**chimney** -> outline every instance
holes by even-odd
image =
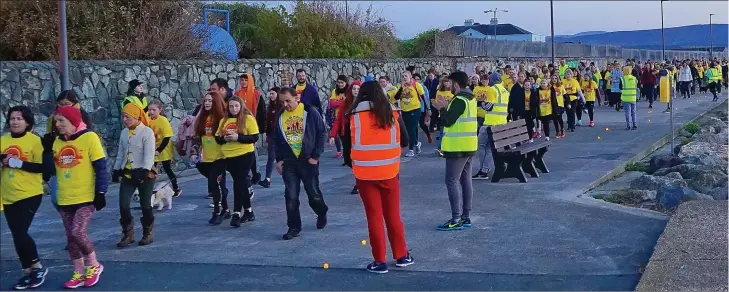
[[[498,22],[497,18],[493,17],[495,18],[491,18],[490,21],[490,25],[497,25],[498,23]]]
[[[472,19],[466,19],[464,22],[464,26],[472,26],[474,22],[474,20]]]

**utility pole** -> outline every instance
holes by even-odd
[[[550,0],[550,12],[551,32],[551,43],[552,59],[551,61],[554,66],[556,64],[555,55],[555,42],[554,21],[554,17],[553,0]]]
[[[709,25],[710,33],[710,41],[709,56],[711,60],[713,53],[713,42],[712,25],[712,16],[716,15],[712,13],[710,13],[709,15],[710,23],[709,21],[710,27]]]
[[[497,8],[494,9],[485,11],[483,12],[486,13],[493,13],[493,17],[490,22],[493,27],[494,34],[494,38],[495,40],[497,35],[496,32],[498,22],[497,19],[497,12],[508,12],[508,10],[500,10]]]
[[[59,0],[59,16],[58,20],[59,28],[59,44],[58,48],[59,52],[59,69],[61,85],[61,89],[62,91],[71,89],[69,78],[68,55],[67,37],[66,20],[66,0]]]

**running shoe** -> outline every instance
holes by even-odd
[[[388,273],[388,269],[386,263],[383,263],[373,262],[366,266],[366,271],[373,273],[382,274]]]
[[[488,169],[487,172],[484,172],[480,171],[476,174],[472,176],[472,179],[480,180],[481,179],[489,179],[488,173]]]
[[[343,157],[343,153],[341,152],[336,152],[335,154],[335,158],[341,158]]]
[[[407,256],[397,259],[396,264],[397,267],[405,267],[411,265],[415,263],[414,260],[408,252]]]
[[[102,274],[104,269],[103,265],[99,264],[96,266],[92,266],[86,267],[85,278],[84,287],[92,287],[96,285],[100,279],[100,275]]]
[[[405,157],[414,157],[415,155],[414,151],[413,150],[409,150],[405,155]]]
[[[437,225],[437,229],[441,231],[446,231],[460,230],[464,229],[462,223],[458,220],[451,219],[446,222],[438,226]]]
[[[241,218],[241,223],[243,223],[251,221],[255,221],[255,219],[256,219],[254,214],[253,211],[244,210],[243,216]]]
[[[81,287],[85,285],[85,279],[83,275],[77,271],[74,271],[72,278],[63,285],[65,289],[75,289]]]
[[[416,149],[415,154],[420,154],[422,151],[422,147],[421,149],[422,143],[420,142],[419,141],[416,145]]]
[[[594,127],[595,125],[594,121],[590,121],[589,124],[590,127]]]
[[[472,224],[470,218],[461,218],[460,223],[465,227],[472,227]]]
[[[178,188],[174,190],[173,198],[176,198],[180,196],[182,192],[182,191],[178,186]]]
[[[266,179],[260,181],[259,184],[261,186],[265,188],[269,188],[271,183],[270,180],[270,178],[266,178]]]
[[[14,290],[20,290],[31,289],[39,287],[44,283],[48,270],[47,268],[37,269],[33,268],[30,273],[19,280],[13,287]]]

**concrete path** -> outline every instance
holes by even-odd
[[[286,229],[282,181],[277,175],[270,189],[256,188],[254,207],[257,220],[238,229],[229,228],[227,221],[216,227],[206,226],[210,215],[204,180],[193,179],[183,183],[184,195],[174,201],[173,210],[157,212],[156,239],[154,245],[117,250],[114,246],[119,237],[118,210],[115,203],[118,187],[111,186],[108,201],[110,206],[96,214],[90,229],[100,260],[107,266],[98,290],[370,290],[633,290],[640,277],[640,271],[650,257],[655,243],[665,226],[667,218],[663,214],[619,206],[579,196],[582,189],[669,132],[668,117],[659,103],[653,111],[647,110],[647,102],[638,104],[639,131],[624,131],[624,114],[603,106],[596,109],[596,128],[580,127],[564,139],[556,139],[545,157],[551,172],[524,184],[508,179],[496,184],[486,181],[474,181],[475,195],[472,216],[474,227],[456,232],[439,232],[434,227],[450,217],[443,172],[444,160],[433,155],[434,145],[425,145],[423,154],[413,159],[405,158],[401,171],[403,216],[409,247],[417,263],[403,270],[392,266],[389,275],[370,275],[362,270],[371,260],[370,247],[360,245],[367,235],[362,205],[358,196],[349,194],[354,181],[349,170],[328,151],[321,162],[321,186],[330,209],[328,228],[316,231],[314,216],[304,200],[301,207],[304,225],[301,237],[291,241],[279,240]],[[31,228],[46,265],[54,266],[44,289],[57,289],[70,274],[68,255],[62,249],[66,241],[58,215],[46,200]],[[8,287],[16,278],[19,269],[9,233],[2,222],[2,287]],[[676,126],[716,105],[705,95],[676,102]],[[325,261],[331,266],[327,271],[321,268]]]
[[[722,201],[692,201],[680,205],[668,224],[664,233],[660,238],[644,274],[637,287],[636,291],[727,291],[729,286],[727,282],[727,200]]]

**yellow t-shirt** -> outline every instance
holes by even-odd
[[[2,204],[12,204],[18,201],[34,196],[43,194],[42,173],[32,173],[19,169],[15,169],[5,166],[2,170],[0,177],[0,198],[2,198]],[[43,148],[40,137],[32,133],[27,133],[23,136],[18,138],[14,138],[9,134],[3,135],[0,139],[0,146],[3,154],[10,154],[15,156],[23,162],[42,163],[42,158]]]
[[[289,144],[295,156],[299,157],[302,147],[304,131],[304,105],[300,102],[296,109],[292,111],[284,110],[282,114],[282,123],[287,143]]]
[[[574,78],[570,79],[567,79],[563,80],[563,86],[565,90],[564,94],[569,94],[569,98],[571,102],[577,99],[577,95],[574,95],[578,92],[577,91],[581,89],[579,82],[575,79]]]
[[[225,158],[230,158],[240,156],[254,151],[255,145],[252,143],[246,144],[235,141],[231,142],[227,142],[220,147]],[[252,135],[259,134],[259,130],[255,118],[251,115],[246,115],[245,133],[237,133],[240,135]],[[223,133],[233,133],[237,132],[237,118],[228,118],[220,121],[220,129],[223,129]]]
[[[585,101],[592,101],[594,102],[596,98],[596,90],[598,86],[596,82],[593,80],[583,80],[581,86],[585,99]]]
[[[166,147],[159,153],[161,154],[155,156],[155,162],[166,161],[172,160],[174,157],[174,152],[172,143],[171,139],[174,135],[173,130],[169,121],[166,117],[160,115],[157,119],[151,120],[150,127],[153,131],[155,135],[155,148],[159,147],[161,143],[164,138],[170,138],[170,140]]]
[[[530,109],[531,91],[530,89],[526,89],[525,92],[525,109],[526,111],[530,111],[531,107]]]
[[[485,101],[487,100],[488,90],[490,87],[485,86],[481,86],[479,85],[474,88],[472,92],[474,96],[474,97],[477,101]],[[477,117],[480,118],[485,118],[486,111],[481,107],[479,107],[481,106],[477,107]]]
[[[330,99],[332,101],[342,101],[345,99],[345,95],[344,93],[338,94],[336,93],[336,89],[333,89],[332,92]],[[335,108],[334,115],[337,116],[339,109],[340,108]]]
[[[700,65],[697,69],[698,73],[698,77],[700,78],[704,78],[703,77],[704,68],[701,66]]]
[[[510,91],[514,84],[513,80],[508,76],[504,76],[504,77],[502,81],[502,85],[509,91]]]
[[[420,110],[420,106],[421,102],[420,100],[420,96],[424,95],[424,90],[420,84],[421,83],[415,83],[415,87],[411,86],[404,86],[402,91],[400,100],[401,108],[403,112],[409,112],[415,110]]]
[[[539,105],[540,111],[539,116],[542,117],[551,115],[553,112],[551,101],[551,90],[547,89],[539,89]]]
[[[454,94],[450,91],[445,90],[443,91],[437,91],[436,94],[436,99],[441,98],[442,98],[447,101],[449,101],[453,98]],[[433,102],[434,101],[431,101],[431,105]]]
[[[564,94],[566,91],[566,89],[562,86],[557,87],[553,85],[553,89],[554,88],[556,93],[557,103],[558,107],[560,107],[564,108]]]
[[[95,172],[92,165],[92,162],[106,157],[104,151],[100,138],[93,132],[89,131],[81,135],[74,140],[70,141],[64,141],[57,138],[52,146],[57,179],[57,203],[61,206],[72,205],[93,202],[95,194]]]
[[[298,84],[298,82],[295,88],[295,89],[297,93],[297,95],[301,96],[301,95],[306,87],[306,84]]]
[[[215,140],[215,134],[213,130],[214,121],[213,121],[211,116],[208,116],[206,120],[205,127],[205,136],[201,137],[202,143],[202,155],[200,161],[203,162],[213,162],[224,157],[222,152],[221,147]]]
[[[607,71],[604,76],[606,88],[611,88],[610,73],[610,71]]]

